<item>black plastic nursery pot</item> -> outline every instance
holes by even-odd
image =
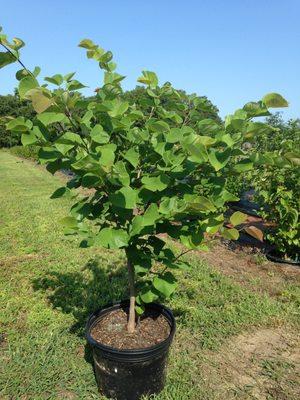
[[[170,333],[168,338],[154,346],[141,349],[134,349],[122,350],[104,345],[94,339],[90,334],[92,329],[100,319],[109,313],[120,308],[125,309],[129,307],[129,302],[125,301],[114,305],[106,307],[93,313],[88,320],[86,334],[87,340],[92,348],[94,364],[94,370],[96,379],[100,393],[111,399],[118,400],[138,400],[144,395],[158,394],[163,388],[165,382],[166,370],[166,366],[169,349],[172,342],[176,328],[175,320],[171,310],[160,304],[152,303],[147,306],[147,310],[156,312],[164,316],[170,325]]]
[[[266,254],[267,259],[268,259],[273,262],[285,264],[288,264],[296,266],[300,266],[300,261],[298,260],[288,259],[284,258],[284,255],[273,249],[273,250],[268,251]]]

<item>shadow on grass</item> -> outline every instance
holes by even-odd
[[[67,314],[72,314],[75,319],[75,323],[70,327],[70,331],[78,336],[83,337],[85,333],[85,326],[90,314],[109,303],[114,303],[127,297],[127,272],[125,264],[118,266],[114,264],[109,264],[106,259],[99,257],[94,259],[90,259],[80,272],[49,272],[47,276],[33,280],[33,289],[36,291],[43,291],[47,293],[47,297],[53,307]],[[91,352],[86,345],[85,352],[85,359],[91,363]],[[105,268],[101,266],[105,264]]]

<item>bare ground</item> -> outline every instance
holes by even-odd
[[[296,400],[300,398],[300,356],[299,335],[295,333],[286,327],[280,327],[278,328],[262,329],[239,335],[228,341],[218,353],[206,355],[210,367],[206,370],[210,377],[214,376],[215,380],[213,383],[214,391],[217,395],[216,399],[231,399],[284,400]]]
[[[235,244],[230,243],[226,245],[220,242],[216,242],[212,250],[208,252],[198,252],[199,256],[224,274],[231,277],[238,283],[258,292],[265,293],[273,297],[281,296],[284,288],[286,284],[296,283],[300,284],[300,267],[285,264],[273,263],[266,259],[259,249],[252,247]]]

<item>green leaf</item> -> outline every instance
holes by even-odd
[[[17,59],[15,56],[8,52],[0,52],[0,69],[18,60]]]
[[[245,159],[238,162],[238,163],[234,165],[233,169],[237,172],[239,172],[239,173],[251,170],[253,167],[253,162],[249,159]]]
[[[204,239],[203,232],[200,231],[196,232],[192,232],[189,234],[188,235],[188,230],[186,233],[181,235],[180,238],[181,243],[185,246],[190,249],[195,249],[202,250],[205,245],[202,243]]]
[[[16,73],[16,75],[15,75],[17,80],[19,81],[26,76],[30,75],[29,71],[25,69],[20,69],[22,70],[18,70]]]
[[[115,99],[115,100],[111,102],[112,106],[112,107],[108,112],[108,114],[112,117],[118,117],[123,115],[127,110],[129,106],[129,103],[127,102],[122,101],[118,99]]]
[[[131,224],[130,235],[132,237],[141,233],[145,226],[143,224],[143,217],[139,215],[138,215],[134,217]]]
[[[280,94],[276,93],[270,93],[266,95],[265,95],[262,100],[263,102],[267,107],[274,108],[288,107],[288,103]]]
[[[141,181],[145,188],[149,190],[154,192],[157,191],[162,191],[167,188],[170,182],[170,178],[166,175],[165,174],[161,174],[161,175],[154,177],[147,176],[143,177]]]
[[[50,162],[48,162],[46,166],[47,171],[51,173],[52,175],[56,172],[62,168],[62,161],[60,159]],[[43,163],[42,161],[41,163]]]
[[[186,208],[186,204],[184,200],[177,199],[179,198],[177,197],[170,197],[172,198],[166,197],[168,198],[163,198],[159,206],[159,212],[166,215],[173,215],[177,213],[182,212]]]
[[[134,236],[140,233],[143,229],[144,228],[148,226],[153,226],[160,217],[160,215],[158,211],[158,206],[154,203],[152,203],[147,209],[144,213],[143,215],[138,215],[133,218],[131,227],[130,236]]]
[[[59,74],[57,74],[50,77],[45,77],[44,80],[56,85],[59,86],[63,83],[63,76]]]
[[[102,144],[108,143],[110,138],[110,136],[106,133],[101,125],[97,124],[98,125],[95,125],[91,131],[90,135],[92,140],[97,143]]]
[[[105,228],[104,228],[96,235],[95,242],[95,243],[107,248],[114,249],[125,247],[128,245],[129,236],[128,235],[126,231],[121,229],[116,229],[109,227]]]
[[[78,228],[78,222],[75,217],[67,216],[60,220],[60,222],[64,227],[73,229]]]
[[[44,147],[39,150],[38,158],[39,156],[39,161],[43,164],[56,161],[57,159],[61,157],[60,153],[56,151],[51,147]]]
[[[231,150],[229,149],[224,150],[226,151],[220,152],[216,151],[215,149],[211,149],[209,153],[208,152],[208,157],[209,161],[216,171],[218,171],[226,166],[227,163],[229,162],[231,154]]]
[[[71,72],[73,73],[69,73],[67,74],[63,77],[64,81],[69,82],[75,74],[75,72]]]
[[[179,261],[174,264],[170,264],[169,267],[170,268],[175,269],[179,269],[184,271],[188,271],[191,270],[191,265],[187,262],[181,261]]]
[[[153,89],[155,89],[156,88],[158,84],[158,80],[157,76],[154,72],[148,71],[142,71],[142,76],[138,78],[138,80],[137,81],[146,85]]]
[[[113,170],[116,175],[117,175],[117,179],[119,180],[121,184],[125,186],[129,186],[130,184],[130,177],[126,169],[125,163],[123,161],[119,161],[114,165]]]
[[[18,38],[13,38],[13,44],[14,45],[10,44],[10,48],[15,49],[13,50],[18,50],[25,46],[25,45],[24,41]]]
[[[90,171],[90,172],[94,171],[98,171],[99,172],[102,170],[98,160],[93,157],[89,155],[85,156],[72,163],[72,168],[78,170],[85,170],[86,172]]]
[[[49,97],[44,94],[40,88],[36,89],[32,89],[28,91],[26,97],[30,98],[32,105],[34,109],[37,113],[41,113],[45,111],[51,106],[52,106],[54,101]]]
[[[83,142],[82,138],[77,134],[70,131],[68,131],[62,135],[59,139],[60,140],[66,142],[77,144],[82,144]]]
[[[25,146],[32,145],[38,142],[38,140],[34,134],[33,132],[29,132],[31,133],[26,133],[22,134],[21,139],[21,141],[24,147]]]
[[[78,45],[78,47],[80,47],[90,50],[96,49],[97,47],[97,46],[92,40],[88,39],[83,39]]]
[[[216,211],[216,208],[212,202],[207,198],[203,196],[194,195],[186,194],[185,196],[184,194],[184,199],[187,205],[186,206],[186,210],[192,212],[212,212]]]
[[[262,101],[258,101],[260,102],[250,102],[244,105],[243,110],[247,112],[248,117],[252,117],[267,116],[271,115],[266,106]]]
[[[88,173],[84,175],[81,182],[81,185],[84,187],[90,188],[99,186],[102,181],[102,179],[98,176],[92,173]]]
[[[50,197],[52,199],[60,198],[61,197],[71,193],[70,189],[64,186],[62,187],[61,187],[54,191]]]
[[[115,155],[116,145],[112,143],[113,144],[108,144],[100,146],[97,147],[96,150],[101,153],[101,157],[99,161],[99,163],[103,166],[107,167],[111,167],[113,164],[115,159]]]
[[[145,311],[145,307],[141,304],[136,304],[135,306],[135,310],[137,314],[138,315],[142,315]]]
[[[23,117],[17,117],[10,121],[6,124],[6,129],[9,130],[19,133],[22,132],[28,132],[33,126],[32,122],[29,120],[25,120],[25,118]]]
[[[42,69],[38,66],[36,66],[33,71],[34,72],[32,72],[35,77],[36,77],[40,74],[41,70]]]
[[[169,125],[166,122],[162,121],[150,121],[149,123],[148,121],[148,126],[150,130],[150,131],[155,132],[162,132],[160,133],[168,132],[170,129]]]
[[[102,68],[107,69],[106,66],[106,64],[112,60],[113,56],[112,52],[110,51],[106,51],[105,53],[101,55],[98,59],[99,59],[99,63],[101,67]]]
[[[151,303],[157,300],[159,296],[158,295],[155,289],[151,287],[148,287],[140,292],[139,296],[143,302],[147,304],[147,303]]]
[[[232,240],[237,240],[239,238],[239,234],[238,230],[234,228],[230,229],[224,228],[222,232],[222,236],[227,239]]]
[[[201,143],[203,146],[208,147],[215,143],[216,141],[216,139],[212,137],[203,135],[197,137],[196,143]],[[228,134],[227,136],[229,136]]]
[[[206,162],[208,158],[206,147],[203,144],[199,143],[193,143],[189,144],[185,144],[183,145],[184,147],[188,152],[191,156],[189,159],[194,162],[201,163]]]
[[[173,293],[176,288],[177,284],[176,280],[174,276],[171,272],[166,272],[166,273],[160,276],[156,276],[153,280],[153,285],[159,292],[163,294],[164,297],[168,298]]]
[[[104,83],[107,84],[114,84],[118,83],[124,79],[126,77],[121,75],[120,74],[108,71],[106,71],[104,75]]]
[[[54,145],[63,155],[67,155],[68,151],[75,147],[76,144],[82,144],[83,142],[80,136],[79,135],[72,132],[67,132],[58,139],[55,141]]]
[[[77,80],[72,80],[67,83],[67,89],[70,91],[78,90],[84,88],[88,86],[86,86]]]
[[[134,148],[130,148],[123,156],[124,158],[132,164],[132,166],[136,168],[139,162],[139,155],[135,150]]]
[[[58,139],[54,144],[55,147],[61,154],[66,155],[75,145],[73,144],[61,142]]]
[[[143,226],[150,226],[154,224],[160,217],[160,215],[158,211],[158,207],[157,204],[153,203],[147,208],[147,209],[142,216],[143,220]]]
[[[28,75],[21,79],[18,89],[19,93],[21,99],[24,99],[26,97],[26,93],[30,90],[39,87],[38,80],[37,82],[36,78],[31,75]]]
[[[126,186],[114,193],[109,196],[109,201],[110,199],[111,203],[117,207],[128,209],[133,209],[136,207],[137,197],[137,193],[135,190],[128,186]]]
[[[53,123],[62,122],[67,122],[67,118],[66,117],[63,113],[49,112],[43,112],[37,116],[37,119],[42,122],[43,125],[47,126]]]
[[[247,220],[248,216],[242,212],[236,211],[230,217],[230,221],[233,226],[235,226],[239,225]]]
[[[292,164],[296,166],[300,166],[300,154],[295,152],[288,152],[284,154],[284,157],[289,160]]]
[[[172,128],[169,130],[171,131],[166,134],[166,141],[169,143],[175,143],[181,141],[183,134],[182,130],[179,128]]]

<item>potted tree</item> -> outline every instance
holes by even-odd
[[[281,143],[281,149],[273,153],[273,158],[276,162],[262,168],[258,168],[253,171],[252,178],[252,183],[256,191],[256,198],[261,207],[259,212],[263,218],[270,222],[270,226],[266,233],[266,238],[272,247],[266,254],[271,261],[300,265],[300,225],[299,221],[300,201],[300,154],[297,145],[297,140],[286,140]]]
[[[69,196],[74,200],[69,215],[63,219],[66,234],[82,235],[81,247],[96,246],[124,250],[128,275],[129,299],[96,312],[90,317],[87,327],[87,338],[93,349],[95,372],[100,390],[110,398],[138,400],[142,395],[156,393],[163,388],[167,353],[175,332],[175,321],[171,311],[157,302],[171,296],[177,287],[176,270],[189,268],[182,255],[193,249],[205,249],[210,236],[218,233],[229,239],[238,239],[238,229],[225,227],[226,202],[237,199],[226,188],[226,176],[222,171],[226,166],[226,174],[239,174],[252,168],[253,162],[242,149],[242,142],[251,140],[262,125],[250,120],[265,113],[268,105],[279,106],[287,104],[279,94],[268,94],[262,101],[249,103],[242,109],[226,118],[225,122],[204,117],[207,105],[203,99],[178,92],[168,82],[160,87],[155,72],[144,71],[138,81],[146,86],[148,112],[144,113],[136,104],[129,104],[122,96],[121,82],[125,77],[116,72],[112,54],[87,39],[80,42],[79,46],[87,50],[87,56],[97,62],[104,73],[104,83],[93,98],[84,98],[78,91],[86,86],[74,78],[74,73],[45,77],[46,84],[40,84],[37,79],[39,68],[30,71],[20,62],[19,51],[24,44],[19,38],[10,43],[4,35],[0,35],[0,43],[6,48],[0,55],[0,67],[17,60],[23,66],[16,76],[19,81],[18,91],[21,99],[30,99],[37,115],[30,121],[20,117],[7,119],[7,129],[20,133],[23,145],[36,145],[40,147],[39,160],[52,174],[65,167],[75,175],[66,185],[57,189],[51,197]],[[244,214],[236,211],[230,218],[231,225],[237,226],[246,219]],[[179,255],[168,238],[179,240],[186,247]],[[82,194],[81,188],[89,189],[87,194]],[[48,83],[55,87],[51,90]]]

